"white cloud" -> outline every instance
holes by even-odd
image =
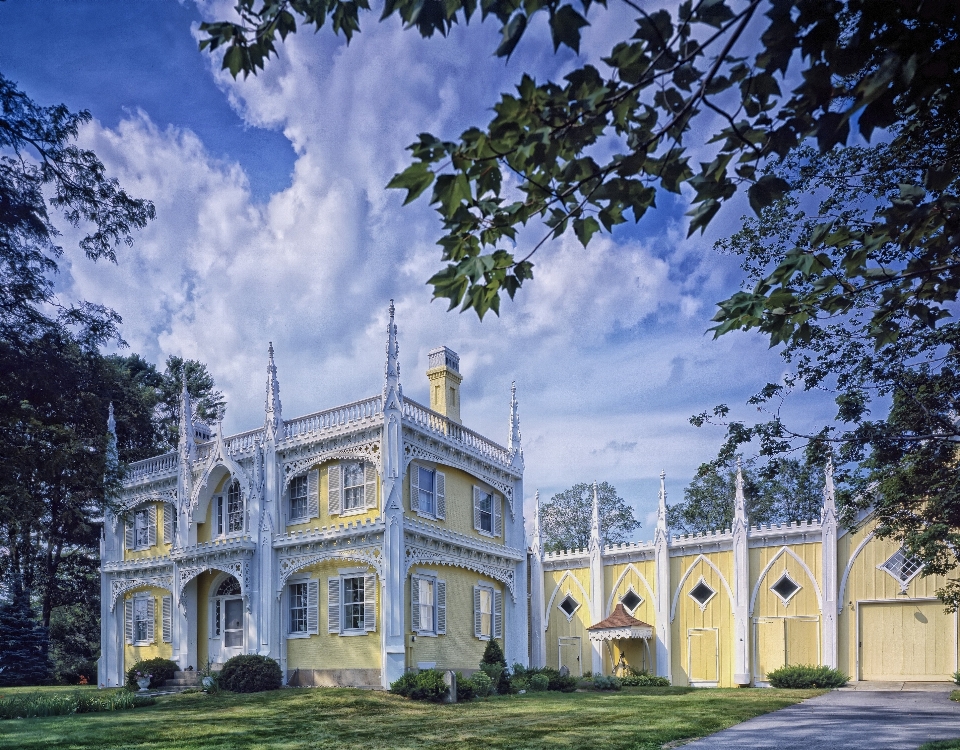
[[[79,262],[70,269],[74,295],[113,306],[124,318],[123,333],[133,349],[158,362],[173,353],[205,361],[228,398],[227,431],[247,429],[261,423],[266,345],[275,342],[285,415],[294,416],[377,393],[381,385],[387,299],[396,298],[405,393],[426,401],[425,352],[442,343],[461,353],[465,420],[496,440],[506,441],[509,381],[518,381],[530,502],[536,486],[548,495],[592,478],[612,481],[643,518],[656,503],[655,477],[663,467],[676,490],[715,451],[721,435],[687,425],[689,415],[720,401],[739,403],[757,384],[778,376],[779,363],[758,339],[741,335],[714,342],[703,336],[713,303],[730,284],[732,261],[714,256],[706,239],[684,240],[685,227],[674,224],[650,239],[620,243],[598,236],[586,251],[572,238],[561,239],[536,257],[535,275],[514,301],[504,300],[501,318],[447,313],[442,302],[431,304],[425,280],[437,269],[439,222],[424,200],[402,209],[401,196],[382,187],[406,162],[405,146],[423,129],[451,136],[470,123],[482,122],[503,81],[503,63],[490,58],[496,30],[488,23],[479,34],[456,30],[451,39],[426,41],[391,24],[369,24],[349,47],[332,44],[327,33],[292,36],[263,74],[238,82],[210,67],[227,96],[250,125],[281,128],[296,150],[297,160],[290,187],[257,205],[240,166],[214,158],[191,132],[158,128],[146,113],[135,113],[111,131],[93,122],[81,135],[131,193],[152,198],[158,215],[116,267]]]

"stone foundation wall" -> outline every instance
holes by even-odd
[[[377,669],[296,669],[287,671],[287,684],[292,687],[348,687],[381,688],[381,670]]]

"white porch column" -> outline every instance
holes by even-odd
[[[599,524],[599,504],[597,483],[594,481],[593,492],[592,516],[590,540],[588,548],[590,557],[590,587],[591,613],[595,624],[604,619],[605,615],[603,608],[603,574],[602,545]],[[595,674],[601,674],[603,667],[603,654],[601,641],[590,640],[592,659],[591,671]]]
[[[528,588],[526,554],[523,560],[515,565],[514,595],[504,597],[505,621],[504,655],[509,667],[517,663],[528,666],[530,662],[529,645]],[[505,525],[504,541],[507,546],[526,551],[523,479],[524,462],[522,450],[516,386],[513,382],[511,390],[509,433],[507,446],[512,455],[513,466],[522,476],[513,484],[513,500],[509,520]]]
[[[277,596],[279,584],[279,573],[276,553],[272,546],[274,535],[281,526],[281,505],[284,491],[283,480],[277,455],[277,443],[284,438],[284,427],[277,372],[274,360],[274,350],[271,342],[268,349],[268,360],[266,386],[264,439],[261,453],[258,457],[260,465],[255,473],[262,486],[261,504],[258,528],[256,562],[253,578],[257,581],[259,592],[256,616],[258,624],[258,653],[278,660],[282,658],[280,645],[282,641],[280,603]]]
[[[405,566],[402,493],[403,471],[402,415],[402,389],[400,384],[399,357],[396,326],[394,322],[394,306],[391,299],[389,310],[386,374],[383,396],[383,425],[381,437],[381,481],[382,517],[385,523],[382,561],[381,592],[382,684],[384,688],[403,675],[405,668],[404,593]]]
[[[655,551],[655,606],[656,628],[656,674],[672,681],[671,648],[670,596],[669,528],[667,522],[667,514],[665,484],[665,472],[661,471],[660,478],[661,484],[659,500],[657,524],[654,543]]]
[[[734,630],[733,634],[734,646],[733,682],[739,685],[749,685],[751,681],[749,637],[749,575],[748,530],[743,489],[742,471],[738,460],[733,530],[734,586]]]
[[[530,667],[539,668],[546,666],[546,649],[544,621],[545,617],[545,602],[542,560],[542,543],[539,516],[540,511],[539,490],[535,496],[535,511],[533,539],[528,558],[530,569],[530,593],[529,597],[530,605]]]
[[[838,524],[836,507],[832,460],[828,460],[825,471],[824,503],[821,522],[822,534],[822,623],[823,627],[822,642],[822,664],[832,668],[838,667],[838,621],[839,605],[838,600],[837,549]]]

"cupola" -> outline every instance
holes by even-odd
[[[460,406],[460,385],[463,379],[459,371],[459,355],[444,345],[430,351],[428,355],[428,367],[427,374],[430,386],[430,408],[461,425]]]

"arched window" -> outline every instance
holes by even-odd
[[[239,482],[234,479],[230,484],[224,495],[217,495],[217,531],[218,535],[241,533],[244,531],[244,504]]]
[[[235,577],[231,576],[222,581],[217,590],[216,596],[241,596],[241,590],[239,582]]]

